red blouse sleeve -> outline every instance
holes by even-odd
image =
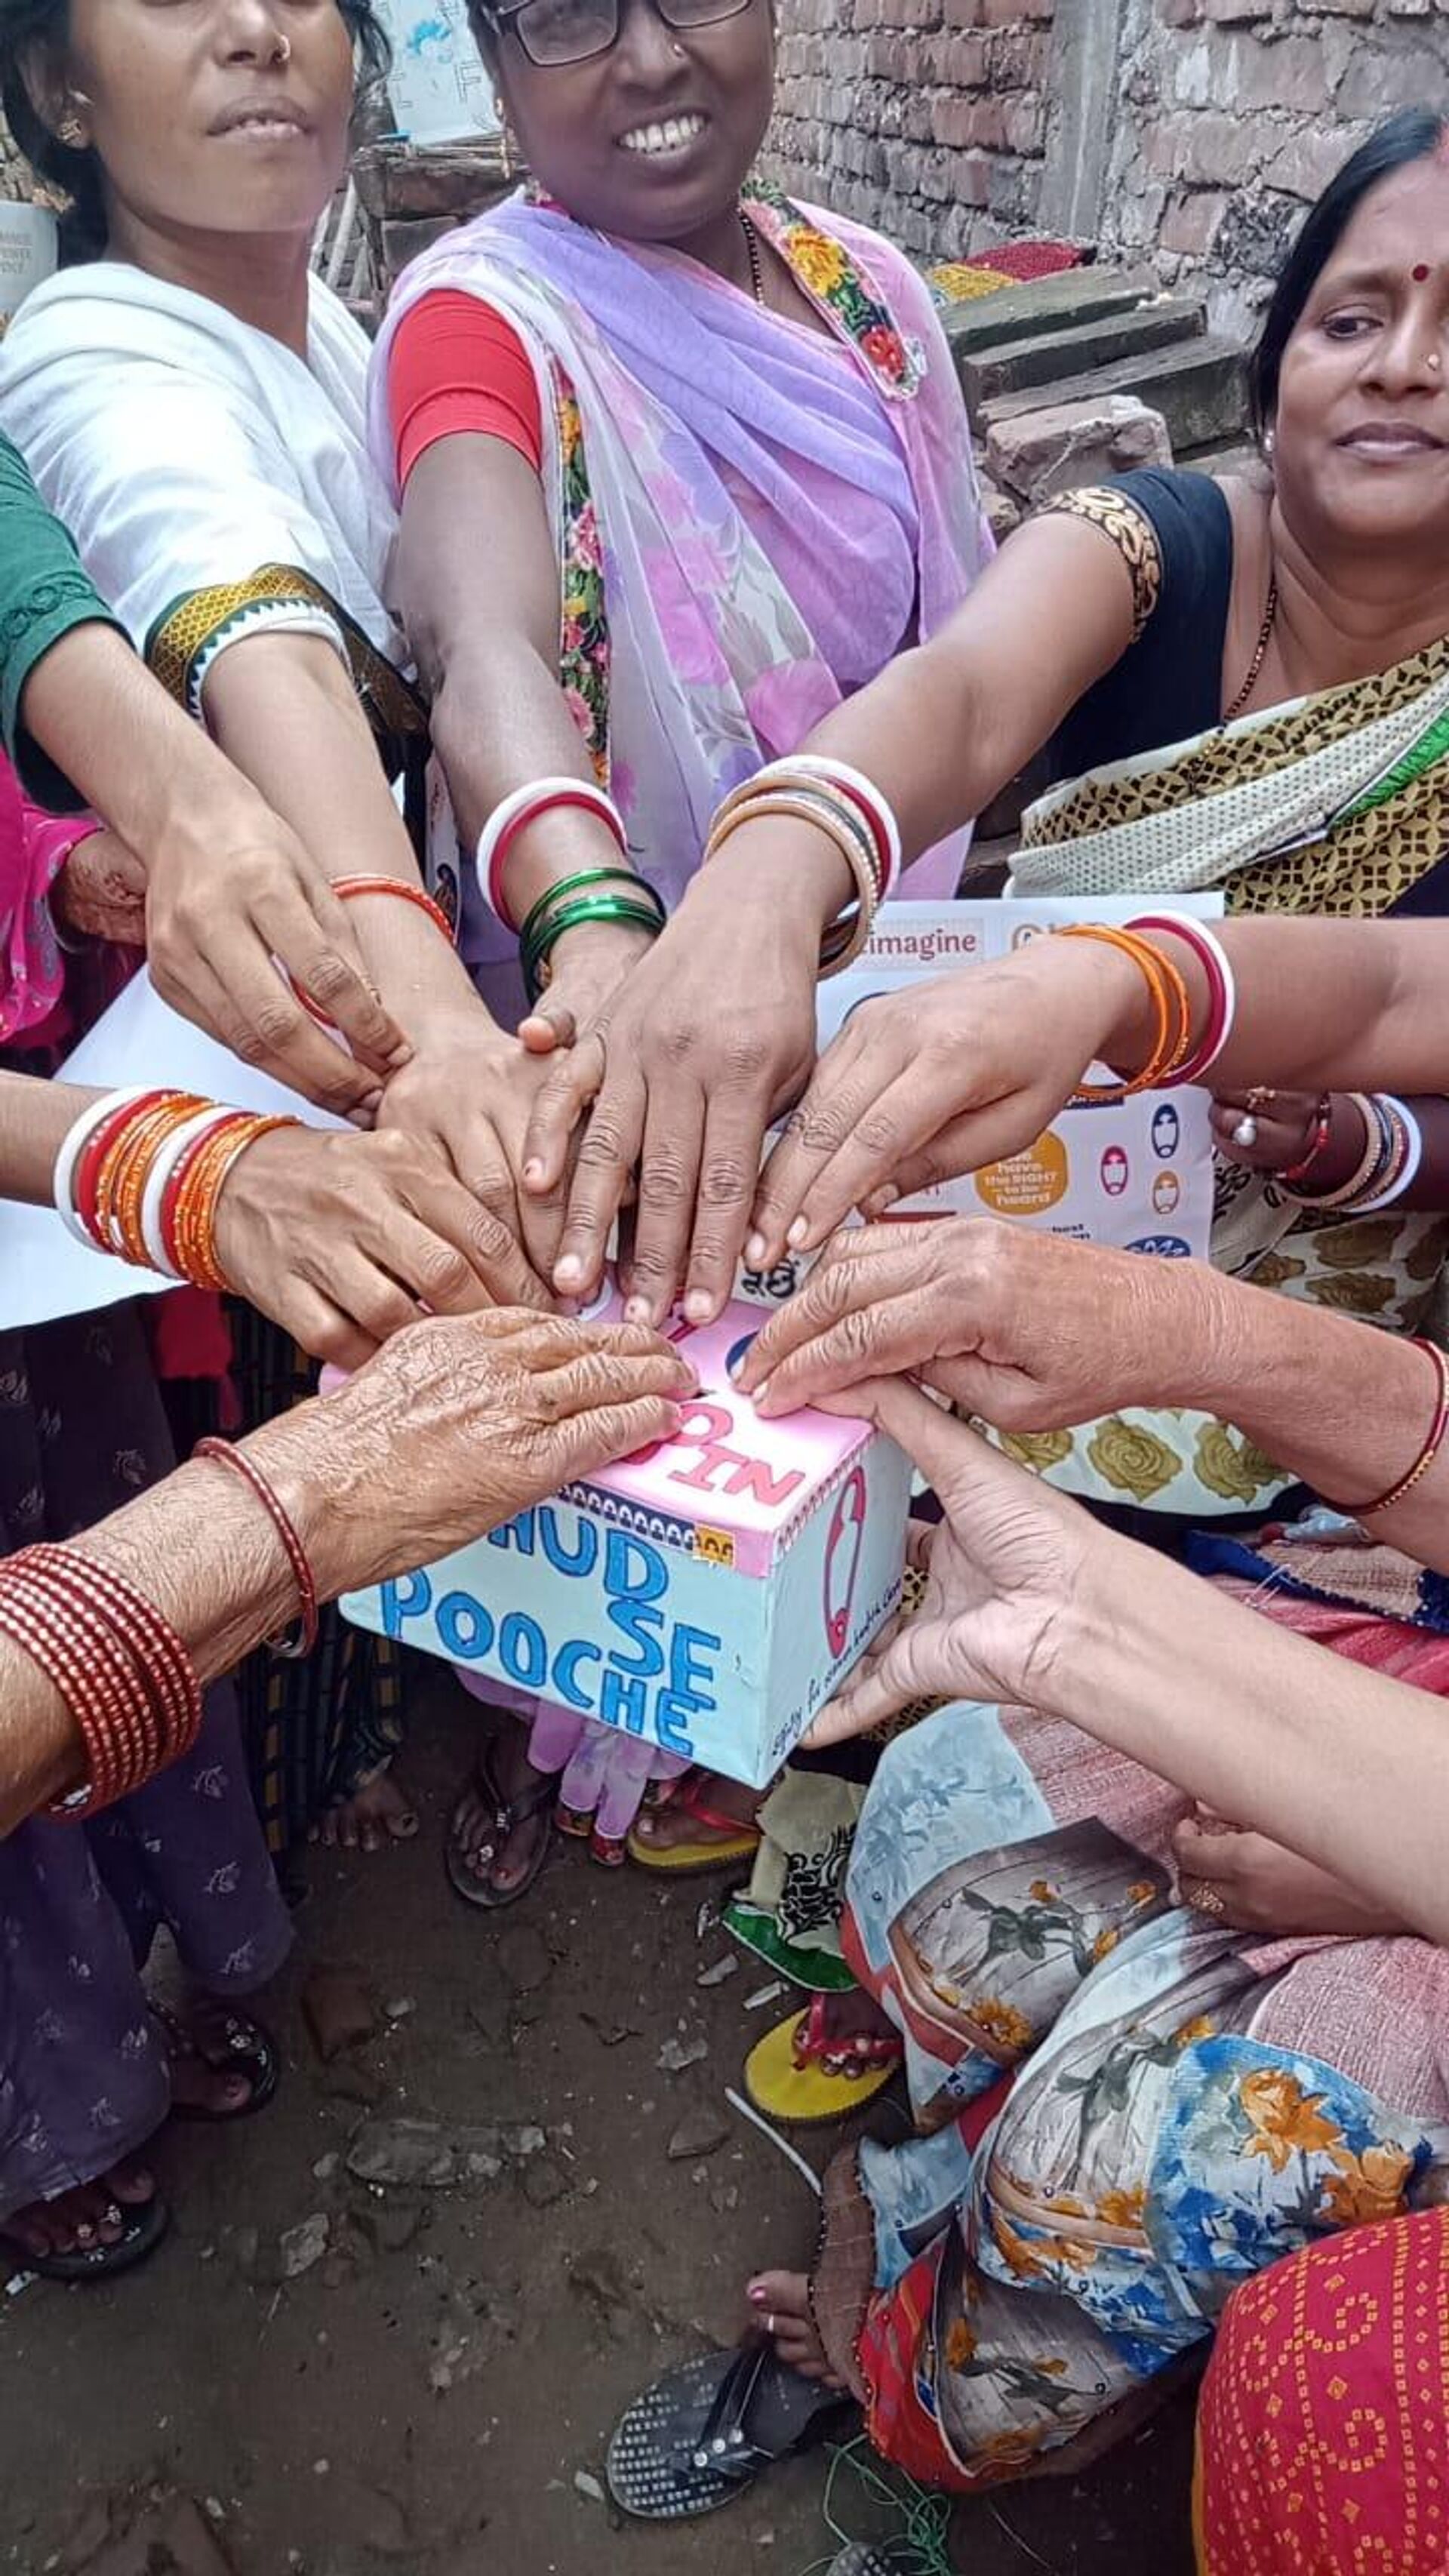
[[[471,294],[442,288],[426,295],[407,313],[396,331],[388,358],[388,393],[400,484],[404,485],[419,457],[438,440],[460,433],[486,434],[504,441],[539,471],[542,463],[542,419],[534,370],[517,331],[502,314]]]

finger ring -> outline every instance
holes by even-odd
[[[1200,1881],[1195,1883],[1188,1900],[1191,1908],[1215,1921],[1226,1919],[1226,1905],[1220,1890],[1214,1882]]]
[[[1250,1114],[1240,1119],[1232,1130],[1232,1142],[1246,1149],[1256,1145],[1259,1131],[1256,1118]]]
[[[1270,1087],[1255,1086],[1250,1088],[1246,1096],[1247,1106],[1250,1112],[1261,1112],[1272,1106],[1278,1096],[1276,1090]]]
[[[773,2338],[776,2330],[776,2319],[775,2312],[768,2312],[765,2321],[765,2330],[768,2338]]]

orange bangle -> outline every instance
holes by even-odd
[[[151,1266],[139,1225],[141,1201],[153,1158],[167,1137],[207,1105],[200,1096],[182,1093],[172,1095],[126,1127],[108,1150],[96,1175],[93,1200],[97,1222],[120,1256],[136,1266]]]
[[[194,1164],[188,1169],[177,1199],[171,1234],[177,1266],[195,1286],[224,1292],[230,1284],[217,1259],[215,1247],[215,1217],[222,1189],[234,1164],[247,1149],[269,1131],[299,1123],[281,1113],[265,1117],[241,1113],[237,1119],[217,1128],[206,1138]]]
[[[331,891],[338,899],[346,901],[365,896],[382,895],[404,900],[424,912],[451,945],[455,944],[453,928],[442,908],[422,886],[381,874],[350,876],[333,882]]]
[[[1108,924],[1083,923],[1070,925],[1058,936],[1093,939],[1131,958],[1148,985],[1154,1009],[1154,1039],[1147,1063],[1127,1082],[1081,1086],[1072,1094],[1074,1101],[1111,1104],[1168,1082],[1186,1057],[1191,1036],[1191,1006],[1185,978],[1170,960],[1137,935]]]

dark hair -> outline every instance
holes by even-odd
[[[1404,109],[1377,128],[1336,174],[1309,212],[1282,269],[1251,360],[1250,387],[1254,423],[1260,437],[1272,423],[1277,407],[1279,380],[1285,349],[1319,278],[1364,198],[1384,179],[1415,162],[1435,155],[1449,140],[1449,120],[1432,110]]]
[[[107,229],[101,171],[93,150],[67,145],[48,127],[33,104],[25,77],[25,68],[60,50],[68,31],[69,0],[0,0],[0,100],[11,135],[39,177],[72,200],[63,233],[69,255],[91,255],[104,249]],[[337,9],[353,40],[360,68],[360,90],[385,77],[391,61],[391,47],[373,0],[336,0]]]

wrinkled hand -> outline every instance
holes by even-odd
[[[1307,1154],[1313,1141],[1319,1110],[1319,1094],[1261,1089],[1215,1094],[1210,1122],[1216,1147],[1224,1159],[1254,1171],[1271,1174],[1294,1168]],[[1247,1147],[1237,1142],[1234,1130],[1250,1116],[1258,1131],[1254,1142]]]
[[[142,947],[146,939],[145,903],[147,878],[144,866],[115,835],[104,829],[87,834],[72,850],[51,889],[50,902],[56,923],[65,936],[103,940],[122,945]]]
[[[471,1317],[425,1319],[396,1334],[344,1388],[274,1423],[247,1444],[281,1491],[312,1558],[321,1594],[365,1586],[434,1561],[620,1455],[673,1436],[695,1379],[689,1362],[653,1333],[641,1327],[586,1325],[511,1309],[494,1309]]]
[[[789,1249],[815,1248],[858,1206],[877,1214],[891,1201],[1025,1149],[1044,1132],[1137,1002],[1142,988],[1137,967],[1102,943],[1040,937],[998,964],[973,966],[858,1006],[822,1057],[760,1180],[747,1254],[753,1268],[769,1267]]]
[[[462,1185],[524,1249],[529,1279],[520,1301],[546,1308],[554,1302],[550,1279],[562,1227],[564,1201],[562,1189],[528,1192],[519,1187],[530,1115],[551,1067],[549,1058],[530,1055],[496,1025],[482,1004],[469,996],[458,1008],[432,1009],[412,1060],[388,1084],[376,1117],[379,1131],[397,1130],[425,1141],[442,1154]]]
[[[1203,1888],[1215,1889],[1223,1908],[1202,1909],[1236,1929],[1273,1934],[1370,1936],[1402,1934],[1408,1929],[1339,1878],[1263,1835],[1226,1824],[1201,1807],[1195,1818],[1183,1821],[1173,1837],[1184,1903],[1200,1906]]]
[[[548,1191],[563,1178],[570,1135],[587,1103],[553,1281],[561,1295],[587,1295],[600,1278],[612,1227],[637,1167],[638,1195],[632,1242],[620,1278],[631,1315],[661,1321],[680,1292],[691,1322],[710,1320],[730,1294],[754,1195],[764,1134],[780,1107],[798,1091],[813,1063],[819,924],[780,904],[767,919],[704,870],[659,940],[644,953],[541,1092],[525,1145],[526,1187]]]
[[[146,855],[146,948],[151,977],[164,1000],[242,1059],[342,1117],[367,1110],[385,1079],[408,1059],[410,1041],[374,993],[348,913],[308,850],[259,798],[243,795],[237,815],[209,815],[193,836]],[[283,969],[348,1043],[350,1055],[299,1001]]]
[[[1173,1388],[1193,1388],[1194,1351],[1200,1350],[1204,1386],[1217,1343],[1218,1282],[1198,1264],[1159,1261],[1032,1232],[991,1218],[956,1218],[850,1228],[833,1237],[805,1284],[766,1323],[740,1366],[739,1381],[765,1414],[783,1414],[882,1374],[915,1373],[966,1410],[1005,1430],[1055,1430],[1124,1405],[1170,1401]]]
[[[421,1310],[458,1315],[501,1303],[521,1305],[541,1303],[537,1283],[512,1232],[464,1189],[434,1146],[393,1130],[369,1135],[290,1127],[263,1136],[238,1159],[224,1182],[216,1214],[216,1245],[222,1267],[237,1292],[287,1329],[311,1355],[354,1369]]]
[[[1029,1704],[1051,1698],[1053,1635],[1063,1600],[1087,1582],[1100,1535],[1086,1513],[999,1454],[902,1379],[887,1379],[859,1389],[834,1409],[864,1414],[905,1448],[939,1496],[946,1517],[930,1538],[927,1593],[921,1607],[870,1650],[808,1732],[806,1743],[817,1750],[868,1730],[920,1697],[958,1697]]]

